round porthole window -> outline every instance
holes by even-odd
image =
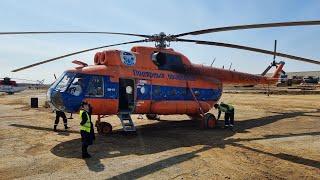
[[[199,96],[200,94],[201,93],[197,90],[194,92],[195,96]]]
[[[140,90],[141,94],[144,94],[146,90],[145,91],[145,87],[141,87]]]
[[[126,89],[126,93],[128,94],[132,94],[132,92],[133,90],[131,86],[127,86]]]

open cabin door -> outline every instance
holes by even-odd
[[[119,78],[119,112],[131,112],[134,110],[135,104],[135,81],[132,79]]]

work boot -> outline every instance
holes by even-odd
[[[66,131],[68,129],[70,128],[66,125],[64,126]]]
[[[73,119],[72,114],[71,112],[70,117],[67,118],[69,119]]]
[[[53,129],[55,133],[57,130],[57,125],[56,126],[55,124]]]

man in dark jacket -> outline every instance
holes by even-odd
[[[81,121],[80,124],[80,131],[82,143],[82,158],[89,158],[91,157],[87,150],[88,146],[93,144],[93,142],[95,138],[94,132],[94,128],[93,124],[91,120],[91,114],[92,110],[90,104],[83,102],[81,106],[80,113],[79,112]]]

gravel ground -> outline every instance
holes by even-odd
[[[52,131],[54,115],[50,110],[42,107],[38,109],[29,109],[30,97],[40,97],[40,105],[44,105],[45,91],[37,91],[33,90],[11,95],[0,95],[0,179],[12,179],[16,178],[29,179],[90,179],[94,178],[100,179],[240,179],[320,179],[320,95],[272,95],[268,97],[262,94],[223,94],[222,101],[232,103],[236,109],[236,128],[232,131],[219,128],[208,130],[199,129],[198,122],[189,120],[187,116],[161,116],[161,121],[140,120],[133,116],[138,130],[137,135],[126,135],[122,133],[119,120],[114,115],[104,119],[112,124],[115,130],[111,136],[97,136],[95,144],[88,148],[93,157],[87,160],[81,159],[81,145],[79,131],[79,120],[77,114],[69,123],[71,129],[67,131],[61,130],[57,132]],[[63,127],[61,121],[58,129]]]

